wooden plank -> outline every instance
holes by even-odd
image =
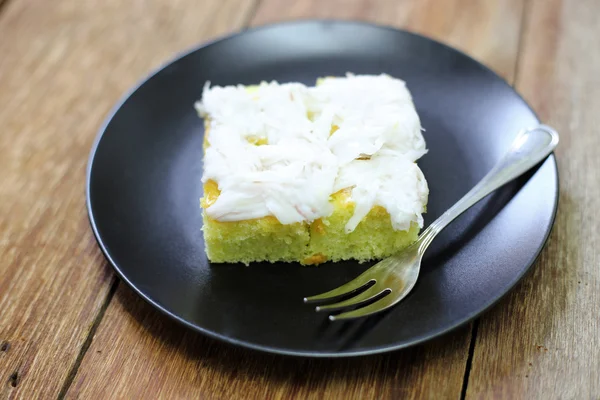
[[[134,2],[118,0],[15,0],[4,4],[0,18],[0,167],[1,174],[0,199],[0,398],[52,398],[58,395],[108,295],[115,276],[101,255],[90,230],[85,209],[84,186],[86,161],[96,132],[110,108],[124,92],[142,76],[176,52],[200,41],[240,27],[253,3],[242,0],[233,1],[151,0]]]
[[[517,87],[545,121],[555,127],[561,133],[561,142],[557,151],[560,179],[560,203],[556,222],[548,244],[534,270],[504,302],[482,318],[479,327],[468,390],[468,398],[496,398],[585,399],[600,398],[600,237],[599,223],[600,195],[600,136],[599,132],[600,82],[598,71],[600,64],[600,3],[594,0],[571,2],[535,0],[528,11],[521,60],[518,71]]]
[[[68,393],[68,398],[104,398],[109,397],[134,398],[160,397],[167,398],[404,398],[460,398],[470,339],[470,326],[421,347],[385,355],[349,360],[307,360],[260,354],[220,343],[181,328],[154,310],[121,284],[111,303]],[[470,2],[451,2],[461,10],[446,15],[440,14],[432,21],[425,9],[447,9],[446,0],[424,2],[358,1],[339,2],[263,0],[252,24],[303,16],[320,17],[359,17],[400,25],[410,25],[412,29],[436,35],[465,48],[479,51],[479,57],[507,77],[512,77],[517,55],[518,33],[511,31],[519,26],[521,1],[489,1],[483,6]],[[499,40],[489,32],[495,32],[504,38],[506,48],[492,55],[480,50]],[[498,10],[502,10],[503,18],[498,17]],[[474,42],[464,38],[478,37]]]

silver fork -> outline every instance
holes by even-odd
[[[350,298],[336,303],[316,307],[316,311],[339,311],[349,307],[358,308],[336,315],[329,315],[330,320],[344,320],[367,316],[390,308],[405,298],[414,286],[417,280],[423,255],[434,238],[450,223],[465,211],[492,192],[526,172],[548,156],[558,144],[559,138],[557,132],[550,127],[542,125],[520,132],[508,151],[484,178],[456,203],[421,233],[417,241],[400,253],[383,260],[373,266],[353,280],[333,290],[317,295],[304,298],[305,304],[335,299],[341,296],[355,294]],[[369,285],[368,289],[359,292]]]

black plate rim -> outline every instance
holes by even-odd
[[[189,322],[170,311],[152,299],[130,281],[110,255],[98,231],[91,204],[90,186],[94,159],[99,145],[109,124],[130,97],[156,75],[169,66],[195,52],[251,32],[283,26],[298,25],[314,25],[326,23],[363,26],[403,33],[430,41],[456,52],[477,64],[498,78],[511,89],[539,121],[539,117],[521,95],[502,77],[485,65],[462,51],[424,35],[386,25],[354,20],[320,19],[299,19],[290,21],[285,21],[239,30],[233,33],[221,36],[179,52],[173,57],[157,67],[150,72],[122,96],[111,109],[98,131],[89,155],[86,170],[86,205],[89,221],[95,238],[102,252],[119,277],[123,281],[137,294],[160,312],[188,328],[214,339],[233,345],[267,353],[298,357],[319,358],[343,358],[372,355],[390,352],[414,346],[444,335],[468,323],[487,311],[495,305],[514,289],[515,285],[527,274],[540,255],[547,242],[554,225],[558,208],[559,194],[559,180],[558,167],[554,152],[540,165],[550,162],[554,165],[555,189],[552,214],[541,244],[536,250],[534,255],[523,271],[508,285],[508,289],[501,295],[493,299],[480,310],[461,319],[446,328],[425,336],[401,344],[366,350],[340,353],[330,352],[295,351],[255,344],[247,341],[231,338],[195,325]]]

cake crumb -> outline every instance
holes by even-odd
[[[327,257],[322,254],[319,253],[304,259],[302,263],[306,265],[313,265],[322,263],[326,261],[327,261]]]

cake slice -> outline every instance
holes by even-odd
[[[203,229],[207,255],[212,262],[286,261],[312,264],[349,259],[361,261],[383,258],[401,250],[415,241],[422,224],[428,193],[427,183],[415,161],[426,152],[419,119],[404,81],[386,75],[321,78],[312,88],[298,83],[264,83],[254,86],[205,87],[201,101],[195,105],[205,121],[203,196],[200,203],[203,211]]]

